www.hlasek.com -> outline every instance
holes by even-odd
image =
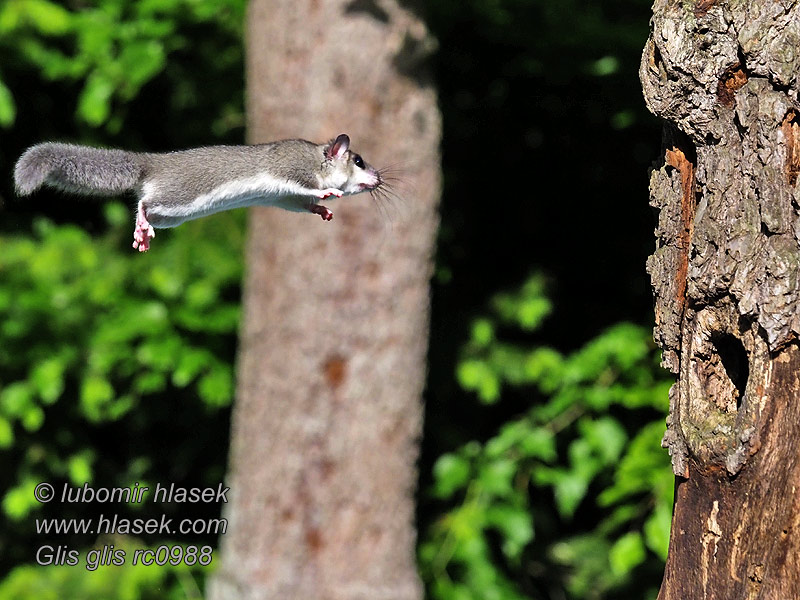
[[[96,518],[44,518],[35,520],[36,532],[41,535],[85,534],[94,536],[155,534],[161,536],[188,534],[226,534],[228,521],[224,518],[174,519],[162,514],[160,518],[126,518],[114,513],[102,513]],[[161,503],[227,503],[228,487],[186,488],[158,483],[150,495],[150,487],[137,483],[129,487],[95,488],[88,485],[73,487],[65,483],[59,491],[51,483],[41,482],[34,489],[35,499],[42,504],[55,500],[64,503],[140,503],[146,500]],[[113,544],[89,550],[86,554],[85,565],[88,570],[93,570],[102,565],[120,566],[128,562],[135,565],[205,565],[211,564],[213,549],[210,545],[201,546],[173,544],[160,546],[154,549],[142,549],[128,550],[117,548]],[[37,550],[36,562],[41,565],[62,565],[75,566],[80,564],[81,552],[66,545],[45,544]]]

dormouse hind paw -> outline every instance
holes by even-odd
[[[149,223],[145,214],[144,208],[140,206],[137,212],[136,227],[133,234],[134,240],[132,247],[139,250],[141,252],[145,252],[149,250],[149,241],[155,237],[154,229]]]

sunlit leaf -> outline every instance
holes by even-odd
[[[58,35],[63,34],[69,31],[72,23],[72,16],[70,12],[58,4],[47,0],[26,0],[20,3],[23,8],[22,19],[31,24],[42,33],[48,35]]]
[[[7,419],[0,417],[0,448],[9,448],[13,444],[14,440],[14,435],[13,428],[11,424]]]
[[[494,402],[499,398],[500,388],[500,383],[496,375],[491,369],[487,363],[479,360],[467,360],[460,363],[457,370],[457,376],[459,381],[464,388],[476,391],[481,400],[488,403]]]
[[[105,74],[99,71],[95,71],[87,80],[84,88],[80,96],[78,106],[78,113],[89,125],[98,126],[107,120],[111,111],[111,100],[115,85],[113,81]]]
[[[35,365],[31,372],[29,379],[44,403],[50,404],[56,401],[64,390],[64,373],[65,365],[63,361],[57,358],[50,358]]]
[[[231,402],[233,394],[233,376],[230,367],[218,365],[200,379],[198,388],[201,398],[208,404],[212,406],[224,406]]]
[[[33,508],[38,505],[34,495],[34,491],[38,482],[27,478],[18,485],[9,489],[6,493],[2,500],[3,511],[10,519],[18,521],[26,517]]]
[[[10,89],[0,79],[0,126],[5,127],[9,127],[14,123],[16,116],[16,105]]]
[[[86,452],[80,454],[74,455],[67,460],[67,469],[69,478],[73,485],[78,486],[91,482],[93,478],[91,454]]]
[[[494,336],[494,328],[491,322],[487,319],[479,319],[474,322],[472,328],[472,339],[478,346],[485,346],[491,342]]]
[[[496,459],[482,465],[478,471],[477,479],[484,491],[490,493],[503,497],[509,496],[513,491],[513,479],[517,469],[515,462],[507,459]]]
[[[529,511],[522,508],[506,504],[495,504],[487,509],[487,520],[490,525],[496,528],[502,533],[504,540],[503,550],[510,558],[518,558],[523,549],[534,537],[533,520]]]
[[[672,508],[671,503],[660,502],[645,523],[643,529],[645,537],[645,541],[648,548],[666,561],[669,543],[670,531],[672,516]]]
[[[609,562],[613,573],[618,576],[622,576],[627,574],[645,559],[645,549],[641,535],[637,532],[629,532],[617,540],[612,547],[609,553]]]
[[[5,386],[0,392],[0,411],[7,416],[24,417],[25,413],[33,406],[32,400],[33,394],[31,387],[27,382],[15,382]]]
[[[433,470],[435,481],[434,485],[435,493],[438,497],[443,498],[449,497],[456,491],[462,488],[469,478],[470,472],[470,465],[468,460],[461,456],[451,453],[440,456],[434,465]]]

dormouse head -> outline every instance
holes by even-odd
[[[340,134],[337,138],[329,143],[324,149],[327,168],[326,186],[339,188],[347,194],[353,194],[374,189],[382,183],[380,175],[377,170],[364,161],[360,155],[350,150],[350,138],[345,134]]]

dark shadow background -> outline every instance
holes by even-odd
[[[496,12],[480,4],[433,3],[429,21],[441,45],[435,60],[444,125],[443,149],[445,182],[434,292],[426,425],[425,456],[433,456],[459,439],[481,438],[509,416],[505,413],[524,409],[524,399],[507,397],[492,418],[486,419],[487,408],[465,397],[452,376],[459,347],[468,336],[471,318],[485,309],[489,298],[499,290],[516,288],[534,270],[545,273],[555,310],[536,339],[564,351],[575,349],[609,325],[624,320],[642,324],[653,322],[652,297],[644,262],[653,249],[654,216],[648,204],[648,168],[659,151],[660,125],[645,109],[637,74],[640,55],[648,32],[649,2],[629,0],[598,6],[596,2],[571,0],[557,3],[516,1],[508,3],[514,10]]]

